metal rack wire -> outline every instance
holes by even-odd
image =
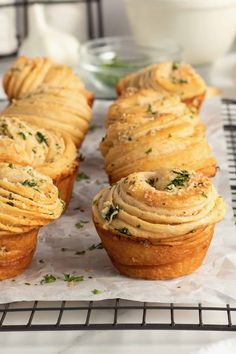
[[[89,301],[91,302],[79,301],[74,302],[66,301],[49,303],[40,301],[15,303],[10,304],[0,305],[0,332],[19,331],[55,331],[78,330],[184,330],[207,331],[236,331],[236,307],[232,307],[228,304],[221,306],[207,306],[199,304],[189,306],[172,304],[161,304],[137,302],[115,299],[116,300],[96,301]],[[222,105],[222,114],[227,147],[228,160],[233,203],[234,215],[236,219],[236,101],[228,100],[223,100]],[[135,313],[135,317],[130,315]]]

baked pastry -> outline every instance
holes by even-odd
[[[117,85],[117,91],[119,95],[129,87],[134,87],[140,89],[144,88],[156,90],[156,91],[174,93],[179,95],[182,101],[188,105],[193,106],[199,109],[204,99],[206,92],[206,85],[202,78],[198,75],[190,65],[183,63],[178,63],[170,61],[158,64],[154,64],[141,70],[126,76],[119,81]]]
[[[116,182],[134,172],[149,171],[154,171],[161,167],[170,167],[175,166],[179,168],[196,170],[210,177],[214,176],[216,172],[216,161],[212,154],[211,148],[205,138],[205,126],[200,121],[198,116],[191,115],[187,114],[179,117],[172,114],[166,114],[156,115],[151,113],[148,115],[132,119],[133,123],[114,123],[108,128],[107,133],[100,145],[100,149],[104,157],[104,162],[105,170],[109,177],[111,183]]]
[[[224,201],[217,193],[210,179],[197,172],[175,169],[161,169],[154,172],[146,172],[134,173],[123,179],[109,188],[101,190],[94,198],[92,207],[94,224],[105,248],[114,266],[124,275],[135,278],[152,279],[171,279],[191,273],[201,265],[211,241],[215,224],[224,218],[226,207]]]
[[[48,129],[56,129],[70,134],[77,147],[81,145],[88,130],[90,121],[92,117],[92,111],[85,98],[81,92],[67,88],[61,88],[41,86],[37,91],[19,100],[13,100],[11,104],[3,111],[2,115],[13,116],[18,116],[23,120],[31,124]]]
[[[32,167],[24,167],[8,163],[4,163],[0,162],[0,280],[13,277],[21,273],[27,268],[31,261],[36,247],[38,231],[40,227],[49,223],[60,216],[63,210],[63,203],[58,197],[58,189],[53,184],[51,179],[34,170]]]
[[[85,96],[90,104],[92,104],[93,98],[93,94],[85,90],[84,84],[78,76],[74,74],[73,70],[65,65],[57,64],[46,58],[37,57],[35,58],[28,58],[20,55],[10,69],[6,72],[3,78],[3,87],[9,99],[20,98],[28,94],[35,92],[40,86],[45,85],[51,87],[63,88],[63,87],[81,91]]]
[[[17,118],[0,116],[0,162],[7,162],[20,165],[33,167],[43,174],[52,178],[54,183],[58,188],[61,198],[65,201],[66,205],[69,203],[71,196],[76,173],[78,168],[78,164],[76,148],[71,138],[68,134],[56,131],[41,129],[28,124]]]
[[[183,103],[178,95],[165,92],[154,91],[153,89],[144,89],[128,88],[109,108],[105,120],[105,127],[108,128],[112,124],[117,122],[126,123],[129,119],[129,122],[137,120],[137,116],[149,116],[149,118],[152,113],[156,115],[166,113],[172,113],[178,116],[189,114],[191,116],[196,116],[197,112],[196,108],[189,108]]]

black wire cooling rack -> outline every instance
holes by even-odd
[[[91,302],[79,301],[46,302],[40,301],[15,303],[0,305],[0,332],[19,331],[54,331],[77,330],[189,330],[212,331],[236,331],[236,307],[232,307],[228,304],[221,306],[205,306],[202,304],[190,305],[164,304],[136,302],[119,299],[99,301],[89,301]],[[222,105],[222,114],[227,147],[227,151],[231,186],[233,203],[234,216],[236,217],[236,101],[228,100],[223,100]]]

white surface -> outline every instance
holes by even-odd
[[[24,300],[94,300],[119,298],[140,301],[158,302],[193,303],[203,302],[224,304],[229,303],[236,303],[236,227],[232,221],[231,198],[227,168],[228,170],[224,136],[220,114],[221,105],[219,98],[204,101],[202,117],[207,126],[207,137],[212,146],[220,168],[214,181],[218,191],[222,195],[229,206],[227,214],[222,222],[216,225],[214,237],[206,257],[201,267],[191,275],[168,281],[147,281],[131,279],[120,275],[113,267],[105,251],[100,249],[89,250],[91,246],[99,244],[100,240],[95,231],[91,217],[91,207],[92,199],[101,188],[108,186],[107,179],[103,169],[103,160],[101,154],[98,150],[99,143],[105,132],[103,126],[103,120],[110,102],[99,101],[95,103],[94,112],[94,122],[97,126],[96,130],[87,135],[81,151],[86,160],[81,164],[79,172],[85,172],[89,179],[75,183],[73,198],[65,215],[55,222],[40,230],[37,251],[32,264],[27,271],[13,281],[9,280],[0,283],[0,303]],[[77,284],[72,289],[64,280],[65,273],[85,276],[83,281]],[[52,274],[58,278],[55,283],[41,285],[41,281],[46,274]],[[101,293],[97,295],[92,294],[92,289],[99,289]],[[86,250],[85,254],[79,255],[75,253]],[[79,229],[75,227],[78,222],[82,223]],[[83,208],[82,212],[75,208]]]
[[[180,0],[176,1],[170,0],[149,0],[147,5],[145,1],[141,0],[123,0],[129,17],[134,36],[140,44],[151,46],[157,45],[160,40],[164,38],[172,38],[183,47],[184,55],[184,60],[195,65],[200,64],[209,63],[223,55],[229,49],[233,42],[236,31],[236,0],[227,1],[225,0],[211,1],[202,1],[196,0],[186,1]]]

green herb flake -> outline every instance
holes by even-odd
[[[149,148],[146,152],[145,150],[145,154],[149,155],[152,151],[152,148]]]
[[[46,137],[39,131],[37,131],[35,135],[35,136],[37,140],[40,144],[43,143],[45,143],[48,147],[48,143]]]
[[[172,64],[172,70],[177,70],[179,68],[180,64],[179,62],[174,61]]]
[[[202,192],[201,195],[202,197],[207,198],[207,194],[206,196],[205,192]]]
[[[9,162],[8,167],[12,169],[14,168],[14,165],[11,163],[10,164]]]
[[[96,124],[92,124],[91,126],[90,124],[89,131],[92,132],[93,132],[99,128],[100,127]]]
[[[77,255],[83,255],[87,252],[84,250],[82,251],[78,251],[74,254]]]
[[[122,227],[124,228],[116,228],[114,229],[122,234],[129,236],[131,236],[131,234],[128,228],[126,227]]]
[[[82,172],[81,172],[77,175],[76,180],[76,181],[89,180],[90,178],[86,173]]]
[[[188,171],[184,170],[178,171],[173,170],[172,172],[176,174],[177,176],[170,182],[168,184],[165,188],[164,190],[170,191],[174,188],[172,187],[180,187],[185,185],[185,183],[189,181],[190,177]]]
[[[22,132],[18,132],[17,135],[18,135],[24,140],[26,140],[26,135]]]
[[[93,289],[92,292],[94,295],[97,295],[102,293],[102,291],[97,289]]]
[[[103,249],[104,248],[102,243],[98,243],[97,245],[94,244],[89,247],[88,250],[91,251],[99,249]]]
[[[89,221],[85,221],[81,220],[75,224],[75,226],[78,230],[79,229],[83,228],[85,224],[89,223]]]
[[[50,274],[46,274],[40,282],[40,284],[44,285],[42,284],[54,283],[56,281],[56,277],[54,275]]]
[[[14,203],[12,202],[7,202],[8,205],[14,207]]]
[[[23,284],[26,284],[24,285],[30,286],[31,284],[27,282]]]
[[[84,280],[84,276],[80,276],[72,275],[68,273],[65,273],[64,276],[64,281],[67,282],[80,282]]]
[[[82,162],[85,160],[85,156],[81,153],[79,155],[79,161]]]
[[[36,181],[32,180],[31,181],[29,180],[24,180],[24,181],[20,183],[24,186],[34,187],[38,186]]]
[[[146,180],[146,183],[153,187],[154,187],[155,183],[156,183],[156,179],[152,178],[148,178],[150,179]]]
[[[117,217],[118,214],[121,209],[119,205],[117,204],[114,205],[116,206],[110,205],[110,206],[106,212],[103,216],[104,219],[110,222]]]
[[[146,112],[153,115],[157,113],[153,111],[152,106],[150,103],[147,108],[147,111]]]

